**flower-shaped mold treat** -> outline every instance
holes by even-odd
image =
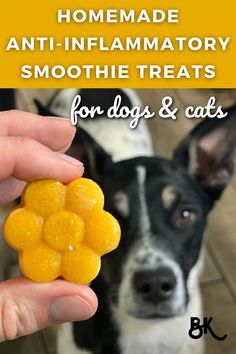
[[[60,277],[74,283],[86,284],[95,278],[100,270],[101,256],[113,250],[118,246],[120,238],[120,228],[118,223],[112,215],[103,210],[104,204],[104,196],[99,186],[91,180],[84,178],[80,178],[66,185],[54,180],[41,180],[29,183],[23,194],[21,204],[7,218],[4,225],[4,235],[8,244],[19,251],[20,267],[24,275],[32,280],[39,282],[48,282]]]

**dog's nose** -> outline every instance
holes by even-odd
[[[143,300],[150,302],[157,303],[161,301],[169,299],[172,295],[176,286],[176,278],[172,270],[168,267],[163,266],[157,269],[147,270],[140,270],[135,273],[133,279],[133,283],[136,293],[141,296]]]

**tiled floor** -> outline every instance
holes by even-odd
[[[201,283],[204,306],[204,316],[213,317],[214,330],[219,334],[228,334],[227,339],[223,342],[217,341],[208,335],[206,336],[207,344],[207,349],[206,354],[236,354],[236,218],[236,175],[232,182],[225,192],[222,199],[210,216],[205,254],[205,265]],[[221,90],[152,90],[137,90],[144,103],[150,105],[153,111],[157,111],[163,96],[169,95],[174,98],[175,105],[180,108],[177,121],[161,119],[157,116],[149,122],[154,140],[155,148],[157,153],[167,157],[171,155],[173,149],[176,145],[193,126],[198,121],[186,119],[182,113],[187,104],[199,105],[207,102],[207,98],[215,94],[219,98],[218,103],[229,106],[236,102],[236,90],[230,90],[226,92]],[[0,353],[3,354],[56,354],[55,342],[56,336],[56,329],[49,329],[28,337],[9,343],[0,344]],[[52,91],[46,90],[43,93],[45,100]],[[27,92],[24,96],[32,95],[33,90]]]

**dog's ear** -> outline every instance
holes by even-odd
[[[92,178],[98,182],[103,170],[112,163],[112,158],[85,130],[80,127],[77,127],[77,131],[74,139],[69,149],[66,153],[67,154],[78,159],[83,163],[85,167],[85,171],[84,175],[88,178]],[[39,114],[46,116],[56,116],[49,108],[44,106],[37,100],[34,101],[38,109]]]
[[[196,127],[180,144],[175,151],[174,155],[174,159],[188,171],[188,174],[204,188],[213,200],[215,200],[219,198],[222,191],[229,182],[233,172],[233,158],[236,151],[236,107],[233,107],[228,110],[228,115],[224,118],[219,119],[215,118],[207,118]]]
[[[85,130],[78,126],[77,132],[70,148],[66,153],[67,154],[80,160],[84,164],[85,170],[85,176],[93,179],[98,182],[103,172],[106,168],[112,164],[112,158]]]
[[[37,108],[38,112],[39,115],[46,116],[54,116],[56,115],[52,112],[51,111],[48,107],[41,104],[41,102],[36,99],[35,98],[34,102]]]

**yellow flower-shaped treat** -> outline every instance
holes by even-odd
[[[120,238],[120,228],[118,223],[112,215],[103,210],[104,202],[104,196],[99,186],[91,180],[84,178],[80,178],[66,185],[54,180],[42,180],[29,183],[22,196],[21,204],[7,217],[4,226],[4,235],[8,244],[19,251],[20,265],[23,274],[32,280],[39,282],[46,282],[61,277],[69,281],[84,284],[88,283],[96,277],[100,269],[101,261],[101,256],[113,250],[118,246]]]

